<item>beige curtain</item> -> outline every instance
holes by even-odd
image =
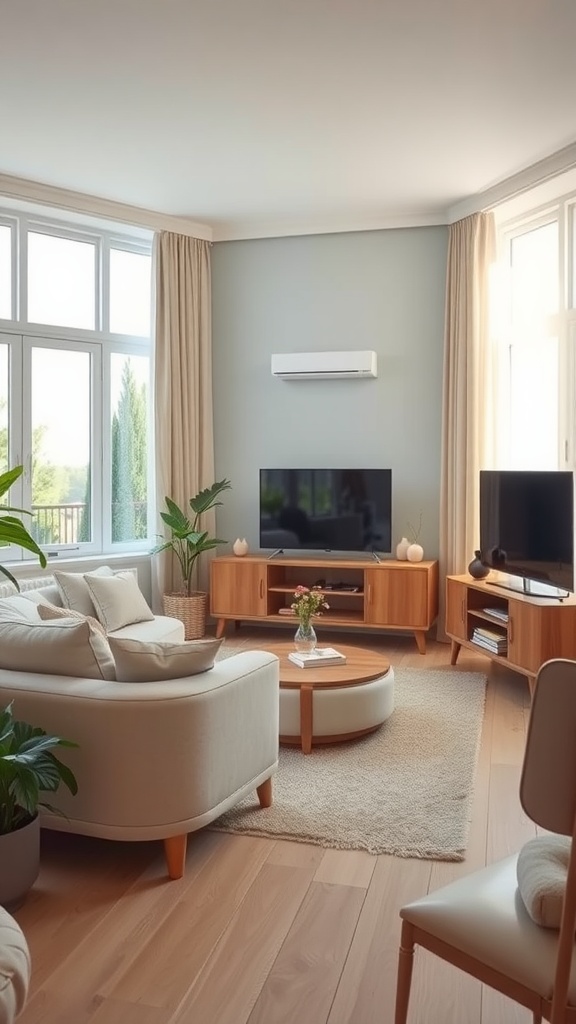
[[[156,234],[154,243],[156,327],[154,366],[156,481],[157,508],[164,511],[166,494],[186,509],[191,496],[214,482],[212,383],[210,243],[190,237],[167,232]],[[152,561],[154,606],[159,607],[161,594],[179,588],[178,566],[175,571],[170,558],[156,555]],[[207,564],[201,566],[202,577],[195,585],[207,589]],[[206,529],[214,531],[214,517],[207,514],[204,524]],[[162,522],[158,516],[158,534],[162,533]]]
[[[494,222],[492,213],[481,213],[469,217],[450,226],[447,271],[443,395],[440,517],[440,611],[438,637],[445,640],[445,575],[465,572],[479,541],[479,469],[490,467],[492,459],[493,415],[493,365],[489,323],[489,289],[490,267],[494,260]]]

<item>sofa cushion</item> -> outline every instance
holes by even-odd
[[[0,622],[0,668],[22,672],[33,672],[96,679],[115,680],[115,670],[113,658],[106,638],[93,627],[87,619],[79,620],[69,618],[45,622],[40,621],[36,624],[29,621],[11,622]]]
[[[107,566],[101,566],[89,574],[63,572],[59,570],[54,570],[54,575],[62,600],[63,606],[80,612],[86,616],[95,616],[95,610],[90,591],[85,580],[85,575],[98,576],[113,576],[113,571]]]
[[[127,569],[108,576],[89,573],[84,576],[98,618],[108,632],[114,631],[132,623],[152,620],[154,616],[138,586],[134,573]]]
[[[27,621],[39,623],[40,619],[38,611],[38,605],[24,596],[19,595],[15,595],[6,598],[0,599],[0,622],[13,621]]]
[[[109,637],[109,643],[116,665],[116,677],[119,682],[146,682],[182,678],[203,672],[213,667],[215,658],[224,638],[192,641],[184,641],[179,643],[163,642],[149,642]]]
[[[153,620],[133,623],[113,631],[108,635],[120,639],[126,639],[151,642],[155,641],[182,642],[185,638],[185,628],[181,620],[161,615],[155,615]]]
[[[81,613],[72,609],[56,606],[50,603],[41,602],[37,606],[38,614],[41,620],[46,621],[65,618],[72,618],[76,620],[87,620],[101,635],[105,636],[105,629],[96,617],[90,616],[85,616]]]

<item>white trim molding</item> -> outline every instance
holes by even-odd
[[[170,215],[106,199],[0,173],[0,197],[4,196],[11,199],[34,203],[46,207],[69,211],[124,225],[131,225],[153,231],[169,231],[198,238],[207,241],[212,241],[213,233],[211,227],[185,218]]]

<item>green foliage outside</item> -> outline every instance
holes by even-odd
[[[147,466],[148,420],[146,386],[138,384],[128,357],[123,365],[121,393],[112,421],[112,456],[111,479],[112,503],[112,541],[117,542],[147,539]],[[53,516],[39,512],[32,521],[30,531],[39,544],[74,542],[88,542],[91,537],[91,474],[89,466],[74,466],[54,465],[46,455],[44,442],[47,427],[39,426],[34,429],[32,441],[33,506],[58,506],[79,504],[83,506],[77,514],[78,518],[67,537],[62,534],[62,516],[57,510]],[[8,429],[6,425],[0,427],[0,470],[8,466]],[[0,414],[6,407],[5,400],[0,405]]]

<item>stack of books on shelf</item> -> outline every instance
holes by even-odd
[[[299,667],[304,668],[316,668],[331,665],[346,664],[346,657],[335,649],[328,647],[326,648],[316,648],[310,652],[302,652],[296,651],[288,654],[289,660]]]
[[[505,609],[499,608],[483,608],[484,613],[499,620],[503,622],[508,622],[508,613]]]
[[[507,654],[507,636],[485,627],[476,626],[473,632],[472,641],[492,653],[503,656]]]

